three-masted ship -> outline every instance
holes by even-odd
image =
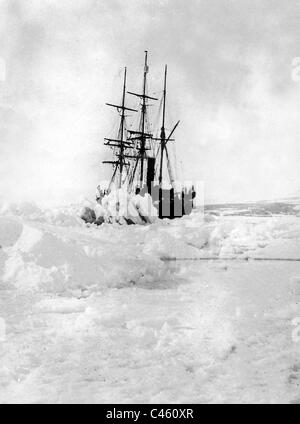
[[[193,186],[188,188],[177,182],[174,173],[174,165],[169,154],[169,144],[175,142],[173,135],[180,121],[176,123],[167,135],[166,125],[167,75],[167,65],[165,65],[164,73],[162,97],[161,99],[148,95],[147,88],[147,81],[149,69],[148,64],[148,52],[145,51],[142,92],[138,93],[127,90],[127,67],[124,68],[122,99],[121,104],[105,103],[118,110],[120,118],[118,132],[116,137],[104,139],[104,144],[113,150],[113,159],[102,162],[112,166],[112,173],[108,189],[109,192],[113,185],[116,189],[125,188],[129,193],[142,195],[148,193],[152,196],[153,205],[157,208],[159,218],[176,218],[191,213],[195,192]],[[160,100],[161,117],[160,128],[157,129],[158,135],[154,135],[154,129],[149,120],[148,108]],[[126,103],[126,94],[139,98],[139,109],[129,108]],[[139,113],[138,126],[134,128],[128,126],[128,116]]]

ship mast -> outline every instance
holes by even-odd
[[[122,111],[121,115],[120,134],[119,133],[120,141],[120,146],[119,167],[119,188],[121,188],[122,182],[123,167],[125,159],[124,156],[124,133],[125,113],[125,108],[124,110],[125,103],[126,83],[127,69],[125,66],[124,73],[123,91],[122,100]]]
[[[128,132],[133,136],[128,140],[139,140],[138,153],[136,158],[136,162],[134,168],[131,178],[131,182],[133,182],[139,160],[141,164],[140,167],[140,171],[139,184],[141,188],[143,186],[144,178],[144,163],[146,156],[146,150],[148,150],[146,146],[147,139],[152,139],[153,136],[154,135],[146,132],[147,101],[149,99],[154,100],[158,100],[157,98],[151,97],[146,94],[147,86],[148,61],[148,53],[146,50],[145,53],[144,69],[143,78],[143,90],[142,94],[135,93],[128,91],[128,95],[129,94],[142,98],[141,111],[141,117],[140,122],[139,131],[135,131],[129,130]]]
[[[163,170],[164,152],[166,157],[169,176],[171,185],[174,189],[174,180],[173,176],[167,147],[167,143],[170,141],[175,141],[171,137],[179,124],[179,120],[175,125],[167,138],[166,139],[165,126],[166,104],[166,98],[167,76],[167,65],[165,65],[164,81],[163,98],[163,105],[162,124],[160,136],[159,140],[160,142],[160,155],[159,178],[159,184],[160,190],[162,187]]]
[[[166,97],[166,87],[167,69],[167,65],[165,65],[164,83],[163,98],[163,114],[161,131],[160,138],[160,151],[161,149],[160,162],[159,181],[159,185],[161,188],[162,183],[163,163],[163,158],[165,146],[166,137],[165,136],[165,117]]]
[[[145,59],[144,70],[143,87],[142,116],[141,133],[142,131],[141,138],[141,145],[140,150],[141,162],[140,179],[140,183],[142,187],[143,181],[143,170],[144,166],[145,150],[146,145],[145,130],[146,105],[146,84],[148,68],[147,61],[148,52],[146,50],[145,53]]]
[[[111,177],[110,185],[112,184],[115,178],[115,177],[119,168],[119,173],[118,188],[121,188],[122,184],[122,179],[124,166],[129,166],[130,164],[126,162],[125,158],[130,156],[125,154],[125,149],[133,148],[132,144],[124,139],[125,119],[126,118],[125,113],[126,110],[130,111],[137,112],[137,110],[125,107],[126,83],[127,73],[127,69],[125,66],[124,71],[123,87],[122,100],[122,105],[117,105],[109,103],[106,103],[106,105],[116,108],[120,111],[121,109],[121,117],[119,131],[117,139],[107,138],[103,139],[106,141],[104,144],[110,147],[118,148],[115,154],[118,160],[110,161],[103,161],[103,163],[107,163],[112,165],[115,167],[112,178]]]

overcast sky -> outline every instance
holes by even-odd
[[[161,92],[164,63],[168,63],[168,100],[169,104],[168,125],[181,121],[176,134],[177,158],[182,159],[183,177],[187,180],[204,180],[206,199],[216,201],[237,201],[281,197],[300,192],[300,83],[292,74],[292,63],[300,54],[300,2],[296,0],[122,0],[0,0],[0,195],[12,196],[16,199],[76,199],[80,196],[93,197],[97,181],[108,176],[107,169],[100,165],[107,154],[102,146],[103,137],[109,134],[113,120],[113,112],[103,105],[107,101],[116,102],[120,99],[123,65],[128,66],[128,89],[140,90],[144,49],[149,50],[149,95]]]

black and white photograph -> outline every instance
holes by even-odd
[[[87,404],[108,405],[104,417],[110,422],[122,419],[137,421],[176,418],[192,421],[196,418],[193,404],[300,404],[300,0],[0,0],[0,404]],[[133,405],[152,405],[146,415]]]

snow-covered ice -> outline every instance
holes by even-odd
[[[2,204],[0,218],[0,317],[4,334],[0,334],[0,402],[58,402],[223,402],[300,402],[300,338],[297,331],[297,319],[300,315],[300,262],[255,261],[251,258],[300,258],[300,225],[298,204],[293,205],[295,213],[258,216],[248,216],[241,207],[216,208],[203,215],[197,210],[190,215],[174,221],[165,220],[142,226],[121,226],[117,224],[85,225],[78,217],[81,205],[45,210],[31,204],[16,205]],[[244,261],[227,261],[228,257],[249,258]],[[219,260],[196,260],[216,256]]]

